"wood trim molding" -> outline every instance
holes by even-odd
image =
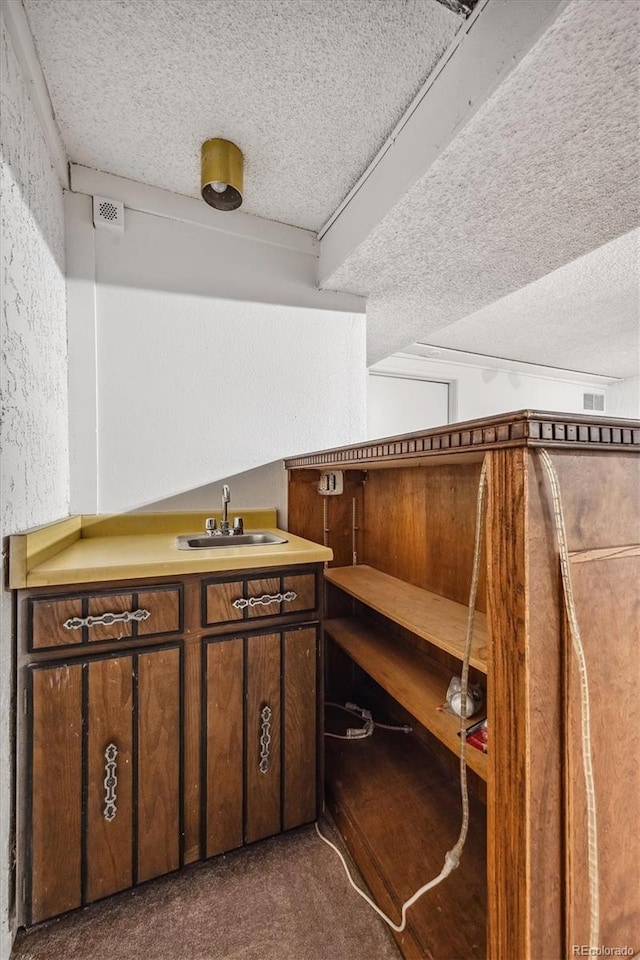
[[[394,462],[418,461],[435,455],[481,453],[487,450],[518,446],[538,446],[596,450],[601,449],[619,449],[640,451],[640,421],[533,411],[520,411],[496,417],[437,427],[424,431],[317,452],[286,459],[285,464],[286,469],[342,467],[347,464],[362,465],[383,465]]]
[[[73,162],[70,166],[71,190],[77,193],[104,196],[121,201],[129,209],[201,226],[227,234],[301,253],[317,259],[319,255],[319,244],[311,231],[244,213],[239,213],[230,219],[226,214],[213,210],[197,198],[176,194],[170,191],[90,168]]]

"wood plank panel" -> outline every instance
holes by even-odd
[[[487,883],[489,893],[488,910],[488,955],[494,960],[511,960],[532,957],[530,949],[529,908],[533,895],[527,865],[529,842],[529,791],[527,759],[527,728],[528,712],[526,691],[527,651],[526,543],[525,508],[526,450],[517,449],[512,451],[493,451],[488,454],[488,490],[486,523],[488,568],[487,586],[491,689],[501,693],[488,699],[488,721],[491,743],[487,799],[488,858]],[[537,956],[561,956],[554,952]]]
[[[523,663],[520,668],[527,705],[527,723],[516,734],[518,752],[525,752],[527,767],[527,807],[529,846],[521,849],[522,864],[526,863],[531,898],[528,904],[531,956],[564,956],[563,854],[564,840],[562,771],[565,706],[563,695],[564,647],[562,640],[563,619],[559,561],[552,518],[550,493],[547,482],[540,483],[538,452],[529,450],[525,457],[525,580],[521,585],[526,591],[526,678]],[[565,499],[569,505],[570,491],[565,489]],[[514,749],[510,743],[502,749]]]
[[[243,581],[231,581],[227,582],[206,584],[206,612],[204,625],[212,625],[219,623],[243,620],[243,611],[233,606],[234,601],[243,597]]]
[[[210,856],[241,846],[243,842],[243,708],[244,704],[243,683],[243,639],[238,638],[205,644],[206,666],[206,680],[205,699],[206,722],[205,770],[202,775],[206,785],[205,855]]]
[[[353,559],[352,524],[354,499],[360,528],[356,533],[356,553],[360,558],[362,551],[363,486],[363,473],[359,470],[345,471],[343,495],[325,497],[318,493],[319,471],[311,470],[296,470],[289,473],[288,527],[291,532],[309,539],[317,543],[327,543],[335,553],[332,564],[340,566],[351,563]],[[327,523],[325,530],[325,508]]]
[[[320,470],[297,470],[289,472],[288,499],[288,530],[297,535],[307,538],[319,544],[323,544],[323,499],[318,492],[318,486],[320,475]]]
[[[98,617],[110,613],[132,612],[132,594],[114,595],[110,594],[102,596],[88,597],[88,614],[93,617]],[[111,624],[96,624],[87,628],[89,642],[95,642],[128,638],[132,636],[132,622],[116,622]]]
[[[391,575],[460,603],[467,604],[471,580],[475,523],[475,509],[481,463],[437,464],[432,460],[433,469],[400,468],[392,470],[371,470],[365,485],[364,510],[365,537],[363,562]],[[483,560],[478,590],[477,609],[486,610],[485,596],[486,592]]]
[[[587,666],[590,695],[590,719],[597,816],[600,906],[600,934],[598,943],[610,948],[628,946],[637,951],[640,944],[640,884],[633,881],[640,878],[640,753],[637,747],[637,705],[640,686],[640,557],[630,557],[573,564],[571,570],[574,596]],[[589,921],[586,798],[582,759],[580,693],[576,659],[572,652],[568,668],[568,689],[566,822],[567,828],[567,956],[572,955],[573,945],[588,944]],[[598,604],[591,602],[594,595],[598,595]]]
[[[246,675],[246,706],[245,747],[246,767],[245,774],[246,794],[245,841],[250,842],[278,833],[281,829],[281,761],[280,752],[281,732],[280,675],[280,634],[254,636],[247,638]],[[262,725],[261,712],[264,706],[271,707],[269,761],[266,773],[260,771]]]
[[[317,632],[316,627],[303,630],[286,632],[283,636],[284,654],[284,687],[283,696],[284,726],[283,815],[283,829],[289,829],[316,819],[317,698],[316,694]]]
[[[488,559],[488,630],[492,639],[489,675],[494,696],[489,698],[488,716],[490,735],[488,798],[489,859],[488,864],[490,954],[498,960],[510,960],[513,955],[530,958],[563,956],[564,952],[562,773],[562,743],[564,731],[562,616],[558,557],[554,536],[549,494],[545,484],[539,482],[537,453],[525,449],[488,453],[487,553]]]
[[[86,833],[87,855],[86,901],[92,901],[129,887],[133,884],[132,861],[132,711],[133,701],[132,678],[132,656],[88,661],[88,737],[87,760],[87,820]],[[112,820],[105,819],[105,787],[106,765],[105,750],[110,743],[117,747],[116,768],[116,813]]]
[[[283,577],[283,592],[292,591],[296,593],[296,599],[291,601],[285,601],[283,604],[283,612],[289,613],[299,611],[311,611],[315,610],[317,604],[315,587],[316,579],[315,574],[302,574],[304,575],[287,576]]]
[[[138,608],[148,610],[151,614],[149,618],[138,623],[137,628],[138,636],[146,636],[174,632],[178,632],[180,628],[180,594],[178,590],[155,590],[146,592],[139,592],[137,602]]]
[[[586,451],[573,453],[569,450],[550,450],[562,492],[571,491],[571,496],[565,505],[565,520],[569,549],[573,551],[607,548],[613,544],[626,545],[640,544],[640,458],[636,452],[610,451]],[[537,472],[540,484],[544,483],[541,469],[538,465]],[[615,509],[612,509],[612,496],[615,496]]]
[[[82,644],[83,636],[83,628],[73,629],[68,629],[63,626],[68,619],[82,618],[82,602],[80,598],[70,598],[57,600],[31,600],[33,624],[32,628],[33,646],[34,650],[50,647]]]
[[[437,709],[444,701],[452,674],[408,644],[401,644],[369,625],[354,619],[325,620],[325,630],[358,665],[402,706],[455,754],[459,756],[460,740],[457,734],[460,728],[460,720]],[[487,756],[470,746],[466,751],[467,763],[483,780],[487,780]]]
[[[415,737],[378,730],[371,739],[352,741],[327,740],[327,778],[330,810],[341,827],[346,823],[355,843],[349,847],[379,906],[398,923],[401,904],[442,869],[446,852],[452,848],[459,834],[461,819],[459,784],[438,763],[435,757]],[[470,801],[470,826],[459,868],[409,909],[407,930],[396,937],[405,957],[415,960],[419,958],[486,958],[485,928],[486,908],[485,852],[486,834],[484,807],[472,797]]]
[[[247,598],[259,598],[265,596],[275,596],[280,594],[280,580],[277,576],[273,578],[253,579],[247,582]],[[282,605],[280,601],[276,601],[265,605],[260,604],[247,608],[247,617],[253,619],[263,617],[267,615],[276,615],[281,612]]]
[[[82,665],[74,664],[32,670],[33,717],[31,814],[31,923],[36,922],[79,906],[81,901],[82,733]]]
[[[352,567],[332,568],[325,570],[325,579],[345,591],[384,616],[461,660],[464,654],[467,624],[468,608],[460,604],[390,576],[364,564]],[[477,669],[487,673],[488,642],[485,615],[477,611],[474,622],[474,634],[470,664]]]
[[[201,623],[201,583],[199,579],[187,578],[184,584],[184,630],[185,634],[184,649],[184,728],[183,739],[184,761],[184,863],[190,863],[201,858],[203,846],[202,829],[202,758],[202,703],[201,690],[202,658],[201,641],[198,633]]]
[[[138,784],[137,881],[141,882],[177,869],[180,865],[180,795],[182,787],[180,780],[181,693],[180,684],[180,649],[175,647],[169,647],[138,655]]]

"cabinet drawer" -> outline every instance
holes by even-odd
[[[29,598],[29,651],[35,651],[63,647],[67,648],[89,643],[156,636],[182,632],[182,589],[180,585],[170,585],[162,588],[149,588],[136,592],[102,592],[95,594]]]
[[[212,626],[250,621],[294,613],[312,613],[317,606],[315,573],[278,573],[273,576],[260,578],[239,578],[231,580],[204,581],[202,589],[202,626]]]

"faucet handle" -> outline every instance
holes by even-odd
[[[208,535],[213,535],[217,530],[217,521],[215,517],[208,517],[205,522],[205,530]]]
[[[239,516],[234,518],[233,525],[233,535],[240,535],[244,533],[243,518]]]

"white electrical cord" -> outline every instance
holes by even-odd
[[[372,736],[375,728],[377,727],[395,732],[408,733],[412,733],[412,727],[405,725],[391,725],[382,723],[374,720],[370,711],[360,707],[354,703],[348,702],[343,705],[335,702],[326,701],[324,705],[335,708],[347,713],[352,716],[365,721],[364,726],[360,728],[351,729],[347,729],[346,735],[330,733],[325,731],[324,736],[330,738],[344,740],[364,739]]]
[[[586,661],[578,623],[571,581],[569,558],[564,517],[558,477],[548,452],[541,448],[539,452],[551,488],[556,535],[559,553],[562,579],[564,603],[579,673],[581,694],[582,755],[587,803],[587,830],[590,921],[589,946],[592,955],[596,955],[599,947],[599,877],[595,785],[591,750],[589,690]]]
[[[423,885],[401,906],[401,924],[394,923],[354,881],[344,858],[339,849],[321,833],[317,821],[314,827],[320,839],[336,852],[341,861],[351,886],[388,925],[393,931],[402,932],[406,928],[407,912],[410,907],[427,892],[444,880],[458,867],[468,830],[469,820],[469,804],[466,771],[466,735],[465,718],[461,716],[460,741],[460,778],[462,809],[462,822],[458,838],[452,849],[446,853],[443,867],[439,875]],[[468,675],[478,581],[479,577],[481,546],[481,530],[484,512],[484,505],[486,485],[486,459],[482,465],[476,505],[476,523],[472,580],[470,592],[466,636],[461,679],[461,701],[464,705],[467,701]]]

